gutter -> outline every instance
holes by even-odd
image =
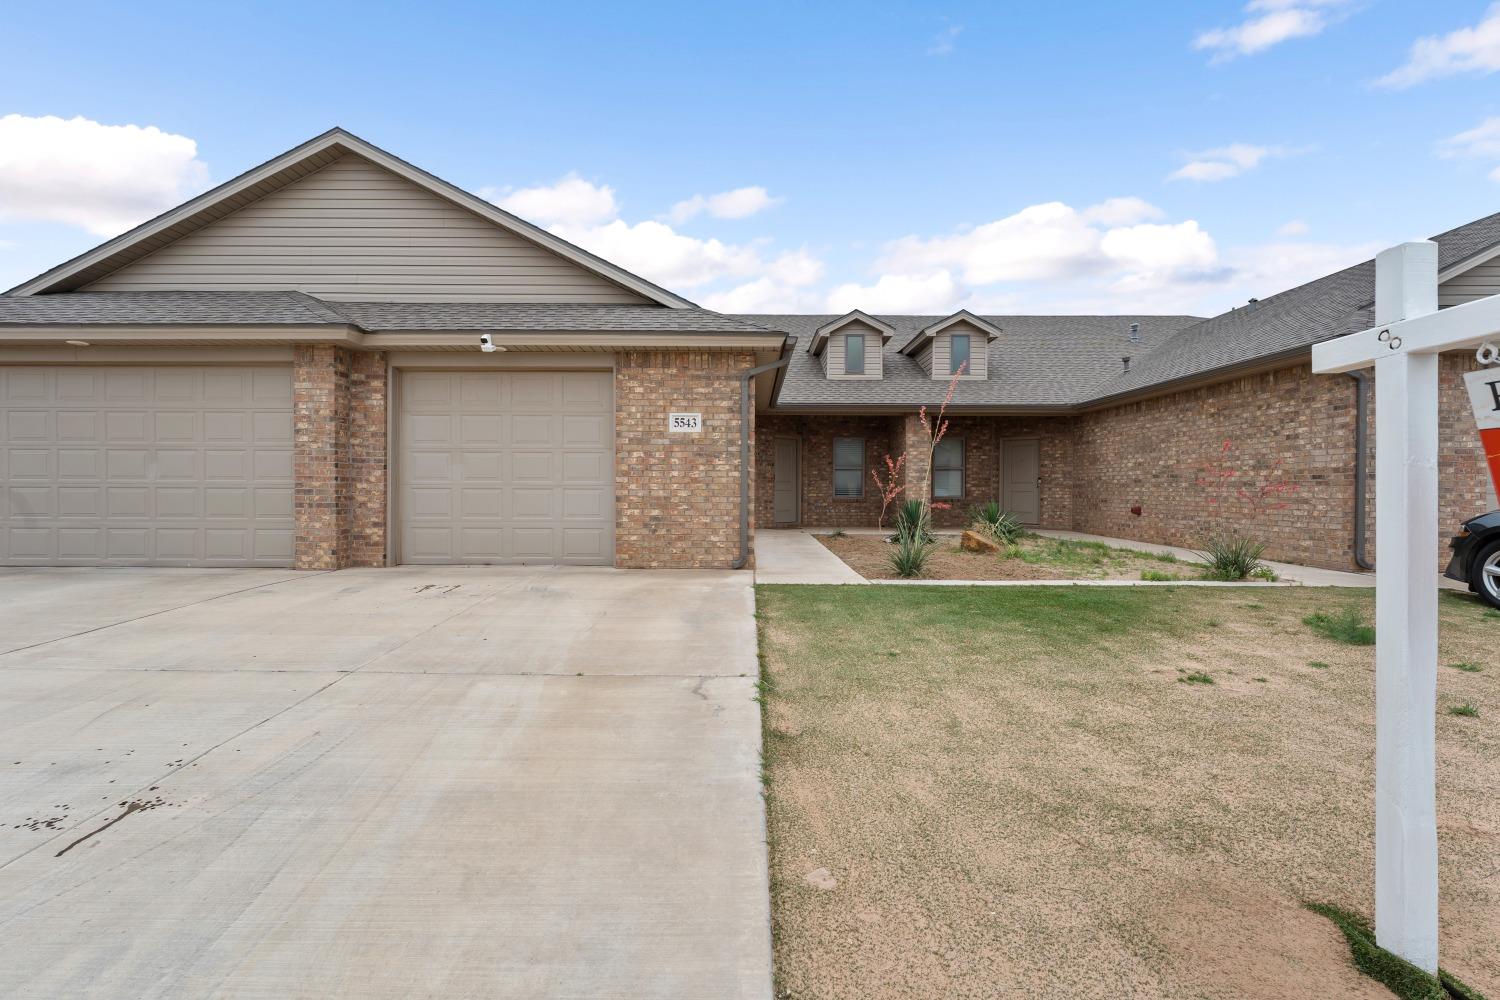
[[[1361,369],[1345,373],[1356,381],[1355,472],[1354,481],[1353,516],[1354,521],[1353,558],[1357,567],[1364,570],[1374,570],[1367,557],[1367,530],[1366,517],[1368,474],[1368,413],[1371,377],[1368,371]]]
[[[792,358],[788,351],[778,360],[748,370],[740,376],[740,461],[739,555],[729,568],[736,570],[743,569],[748,562],[750,545],[750,428],[751,410],[750,401],[751,383],[756,376],[786,367]]]

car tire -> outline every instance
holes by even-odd
[[[1500,609],[1500,538],[1486,544],[1475,555],[1470,568],[1470,587],[1483,601],[1496,609]]]

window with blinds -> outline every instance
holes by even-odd
[[[835,498],[863,498],[865,450],[864,438],[840,437],[833,440],[833,485]]]
[[[960,438],[945,438],[938,443],[933,455],[933,496],[937,499],[948,499],[961,498],[964,494],[964,440]]]

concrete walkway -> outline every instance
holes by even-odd
[[[757,531],[755,537],[755,581],[764,584],[866,584],[870,582],[861,576],[819,542],[813,534],[803,530],[787,529],[763,529]]]
[[[326,572],[87,570],[0,570],[0,809],[0,997],[89,998],[725,997],[770,1000],[772,981],[753,607],[750,573],[453,567]]]
[[[982,581],[896,580],[864,580],[817,540],[815,534],[827,533],[820,529],[763,529],[756,532],[756,583],[818,584],[870,583],[884,585],[1030,586],[1086,585],[1105,586],[1230,586],[1264,587],[1268,584],[1257,582],[1186,581],[1153,582],[1137,580],[1083,581],[1053,580]],[[1374,588],[1375,574],[1336,571],[1285,563],[1267,561],[1284,585]],[[1184,561],[1202,563],[1203,557],[1197,552],[1187,548],[1052,529],[1034,529],[1037,534],[1056,538],[1105,543],[1112,547],[1171,554]],[[1437,577],[1439,588],[1466,591],[1461,583]],[[877,529],[848,529],[849,534],[885,534]],[[938,532],[944,536],[957,532]]]

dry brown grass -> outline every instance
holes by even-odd
[[[1372,912],[1373,650],[1321,640],[1300,622],[1311,611],[1372,607],[1370,591],[1266,589],[761,587],[759,593],[767,680],[766,741],[776,957],[781,995],[799,1000],[868,997],[1390,997],[1354,969],[1338,931],[1300,906],[1303,900],[1329,901],[1366,914]],[[1442,661],[1479,664],[1479,673],[1441,668],[1437,722],[1444,966],[1492,997],[1500,988],[1500,662],[1494,651],[1500,629],[1471,598],[1444,597]],[[1480,709],[1478,718],[1449,717],[1444,707],[1467,700]],[[1210,674],[1212,685],[1177,682],[1194,670]]]
[[[970,553],[959,548],[956,536],[943,535],[933,545],[923,578],[937,580],[973,580],[1140,579],[1144,570],[1173,574],[1185,580],[1200,578],[1202,568],[1194,564],[1165,560],[1149,553],[1107,547],[1101,544],[1024,535],[1008,554]],[[890,564],[891,546],[883,536],[867,535],[830,536],[816,536],[821,543],[866,579],[892,579],[897,577]]]

